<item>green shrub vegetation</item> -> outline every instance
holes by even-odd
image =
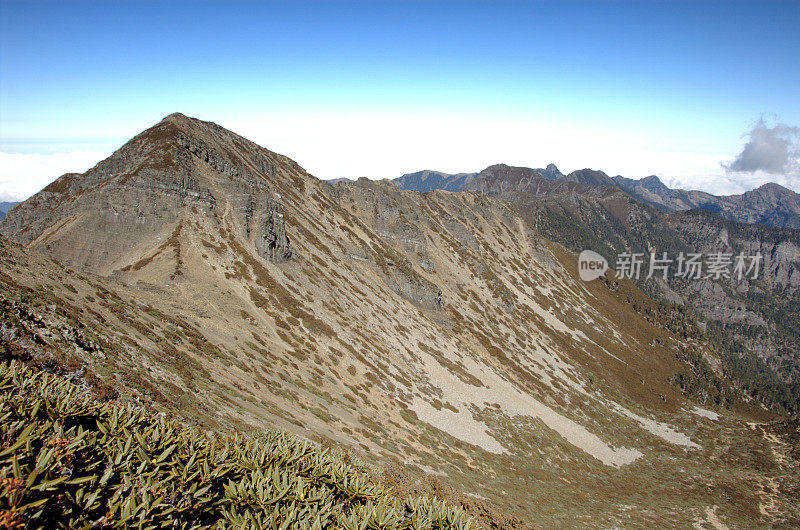
[[[459,509],[426,497],[399,498],[391,489],[375,481],[367,468],[342,451],[323,449],[287,433],[265,432],[250,437],[240,434],[214,438],[135,404],[101,403],[81,388],[58,376],[33,369],[17,361],[0,364],[0,528],[169,528],[362,529],[404,529],[475,528],[473,521]]]

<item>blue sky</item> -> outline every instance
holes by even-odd
[[[241,2],[88,2],[0,1],[0,197],[28,196],[64,171],[84,170],[132,136],[174,111],[216,122],[294,159],[319,178],[350,177],[392,178],[414,170],[475,171],[497,161],[534,167],[553,161],[566,171],[590,167],[637,178],[656,173],[670,184],[721,192],[741,191],[772,179],[800,190],[794,157],[783,173],[733,172],[722,167],[741,154],[757,121],[765,115],[767,128],[785,123],[791,152],[800,118],[800,2],[619,2],[464,2],[443,0],[427,2]]]

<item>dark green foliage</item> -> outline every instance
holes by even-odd
[[[101,403],[59,376],[35,371],[18,362],[0,364],[0,526],[26,528],[132,527],[139,528],[336,528],[349,529],[474,528],[474,523],[459,510],[426,498],[397,499],[386,487],[373,481],[365,468],[340,452],[327,451],[285,433],[265,432],[252,438],[239,435],[215,439],[132,404]]]
[[[677,385],[683,394],[705,404],[713,403],[718,406],[727,407],[741,401],[740,394],[733,389],[729,383],[718,377],[698,349],[694,348],[682,348],[678,358],[684,361],[689,366],[689,371],[685,373],[679,373],[673,377],[673,383]]]
[[[710,340],[719,345],[719,350],[723,354],[724,370],[727,376],[738,383],[747,394],[763,403],[774,410],[787,413],[795,418],[800,415],[800,380],[797,376],[797,360],[792,360],[786,367],[784,371],[793,373],[793,378],[781,378],[779,367],[778,373],[746,348],[742,343],[730,337],[734,334],[728,329],[732,325],[724,326],[716,322],[708,322],[707,334]]]

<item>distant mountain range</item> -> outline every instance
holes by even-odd
[[[727,371],[766,402],[800,411],[800,400],[793,397],[800,395],[800,361],[796,354],[800,345],[800,330],[795,319],[800,283],[800,233],[797,229],[799,208],[796,193],[775,184],[768,184],[745,194],[721,197],[701,192],[669,189],[655,175],[639,180],[609,177],[603,172],[586,169],[563,175],[552,164],[545,170],[552,178],[544,177],[542,170],[498,164],[487,168],[465,182],[462,190],[503,199],[547,240],[558,242],[577,254],[587,248],[599,252],[611,263],[623,252],[648,254],[655,248],[672,256],[691,252],[741,254],[762,254],[764,286],[742,285],[731,281],[715,282],[645,281],[636,282],[642,289],[655,298],[690,307],[706,320],[705,334],[719,343],[726,357]],[[767,380],[762,361],[775,368],[779,379]],[[747,359],[744,352],[755,353],[755,358]],[[395,183],[407,184],[409,180],[401,178]],[[445,174],[441,174],[444,182],[450,184]]]
[[[653,175],[637,180],[620,176],[610,177],[602,171],[583,169],[564,175],[553,163],[544,168],[533,168],[515,167],[498,164],[487,168],[478,173],[450,174],[428,170],[403,175],[393,181],[402,189],[426,192],[436,189],[456,192],[464,190],[480,192],[486,192],[487,178],[502,173],[513,180],[504,179],[502,186],[513,185],[517,191],[524,191],[538,197],[544,197],[563,192],[571,183],[591,187],[604,186],[621,189],[637,200],[664,212],[675,212],[696,209],[714,212],[727,219],[739,222],[785,228],[800,228],[800,194],[774,183],[769,183],[740,195],[718,196],[704,192],[668,188],[657,176]]]
[[[448,191],[461,191],[478,173],[466,173],[450,174],[434,171],[424,170],[413,173],[406,174],[394,180],[398,186],[404,189],[414,190],[424,192],[440,189]]]
[[[10,209],[17,204],[19,203],[16,202],[0,202],[0,220],[2,220]]]

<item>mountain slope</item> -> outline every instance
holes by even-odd
[[[545,179],[538,170],[500,164],[484,169],[465,187],[472,191],[501,198],[512,204],[528,222],[547,238],[562,243],[575,252],[589,249],[602,253],[614,267],[616,257],[625,252],[637,252],[648,260],[651,252],[661,256],[665,251],[673,260],[680,254],[701,252],[707,257],[716,253],[730,254],[732,263],[734,256],[760,254],[763,258],[760,268],[762,281],[737,283],[731,280],[686,282],[672,277],[667,283],[654,280],[639,284],[654,296],[686,305],[709,321],[708,335],[727,353],[727,370],[754,396],[797,417],[800,412],[800,358],[796,353],[800,347],[800,330],[793,324],[800,304],[800,238],[797,231],[754,224],[744,225],[724,220],[711,212],[683,211],[667,215],[663,212],[676,208],[675,204],[664,204],[660,198],[673,192],[654,176],[637,181],[615,176],[615,181],[632,192],[627,193],[613,185],[597,185],[608,181],[604,173],[585,170],[557,180]],[[762,208],[746,210],[756,215],[758,211],[779,211],[783,202],[778,198],[790,191],[775,185],[766,185],[740,197],[716,197],[698,192],[688,193],[696,199],[705,198],[702,204],[681,203],[678,208],[702,206],[733,218],[743,213],[737,202],[743,197]],[[771,191],[776,196],[764,200],[764,193]],[[727,201],[725,209],[713,205]],[[646,274],[648,262],[642,267]]]
[[[703,211],[676,212],[668,215],[643,205],[618,189],[607,187],[559,187],[540,185],[541,180],[521,181],[520,175],[532,170],[492,166],[498,168],[492,175],[491,184],[475,190],[502,198],[514,206],[526,220],[548,239],[560,242],[576,253],[588,248],[604,255],[614,268],[618,256],[626,252],[640,253],[644,260],[642,271],[646,274],[651,252],[660,257],[665,253],[674,260],[680,254],[701,253],[706,257],[721,252],[729,255],[732,263],[739,254],[763,256],[758,280],[727,278],[686,281],[674,276],[676,264],[672,262],[672,273],[666,282],[656,278],[638,283],[654,296],[691,307],[709,322],[708,334],[728,352],[731,370],[735,370],[739,381],[764,400],[795,415],[800,411],[800,358],[795,354],[800,345],[800,332],[793,323],[800,297],[800,233],[794,230],[735,223]],[[778,374],[770,375],[763,362],[770,365]]]
[[[36,336],[59,352],[68,349],[102,380],[114,382],[125,395],[139,396],[215,429],[274,426],[359,449],[370,460],[406,462],[533,524],[562,527],[565,520],[596,524],[689,526],[711,511],[732,524],[769,524],[798,517],[787,493],[798,479],[789,466],[768,458],[742,463],[749,454],[771,454],[780,448],[769,436],[786,436],[768,425],[752,430],[747,424],[772,417],[731,397],[731,408],[718,416],[686,399],[675,380],[699,382],[687,354],[718,363],[715,353],[674,308],[654,303],[629,283],[580,282],[574,255],[541,237],[534,224],[501,199],[473,193],[409,193],[388,182],[323,183],[307,174],[297,164],[210,123],[173,114],[83,175],[66,175],[13,211],[0,226],[0,232],[27,247],[3,242],[2,277],[6,341],[34,348]],[[776,493],[764,493],[769,479],[777,480]],[[77,270],[64,270],[41,253]],[[721,376],[712,380],[723,389],[729,386]]]

